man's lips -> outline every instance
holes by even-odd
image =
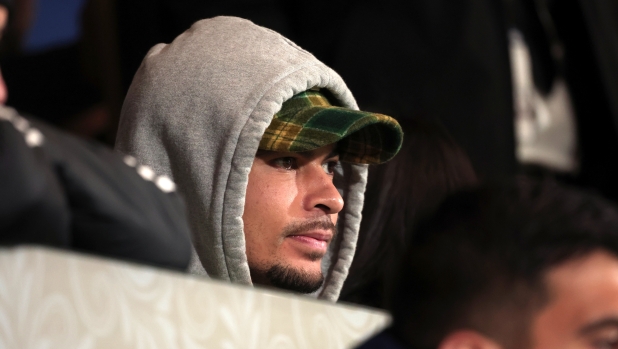
[[[312,231],[310,232],[305,232],[297,234],[287,236],[287,238],[293,239],[295,241],[320,250],[325,250],[332,239],[333,235],[332,233],[324,231]]]
[[[291,246],[296,250],[302,254],[311,256],[310,260],[318,260],[326,253],[328,246],[336,233],[336,227],[331,220],[325,217],[324,218],[311,220],[301,223],[290,224],[284,231],[285,240],[290,242]]]

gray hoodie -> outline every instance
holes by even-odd
[[[172,177],[187,203],[195,251],[191,272],[246,285],[252,285],[246,254],[242,218],[249,173],[263,133],[284,102],[296,94],[315,87],[327,89],[335,99],[333,104],[357,110],[356,102],[340,76],[310,54],[277,33],[240,18],[217,17],[199,21],[169,44],[158,44],[149,51],[135,76],[122,109],[116,147],[121,152],[135,156],[140,162],[150,166],[157,172]],[[325,284],[316,294],[318,298],[336,301],[346,276],[355,250],[363,203],[367,165],[342,164],[335,176],[335,183],[346,204],[339,214],[338,233],[323,261]]]

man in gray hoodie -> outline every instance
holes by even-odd
[[[173,178],[187,202],[195,250],[191,272],[246,285],[259,284],[305,293],[313,293],[316,297],[333,301],[337,299],[355,250],[366,181],[367,164],[377,164],[391,159],[399,149],[403,135],[397,122],[388,116],[360,111],[341,77],[310,54],[277,33],[239,18],[218,17],[197,22],[170,44],[159,44],[150,50],[136,74],[123,107],[116,147],[122,152],[135,156],[140,161]]]

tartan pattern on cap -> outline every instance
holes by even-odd
[[[266,130],[259,145],[260,150],[299,152],[308,151],[338,142],[337,148],[339,152],[341,161],[353,163],[370,164],[377,164],[385,162],[394,157],[400,149],[403,138],[403,133],[397,121],[390,116],[333,106],[329,102],[319,91],[309,90],[296,95],[287,101],[283,103],[281,110],[275,114],[271,123]]]

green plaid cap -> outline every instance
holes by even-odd
[[[401,147],[403,136],[402,129],[396,120],[389,116],[334,106],[318,91],[309,90],[294,96],[283,104],[281,110],[275,114],[271,123],[266,130],[259,145],[260,150],[299,152],[308,151],[338,142],[337,148],[339,152],[341,161],[352,163],[375,164],[386,162],[395,156]]]

